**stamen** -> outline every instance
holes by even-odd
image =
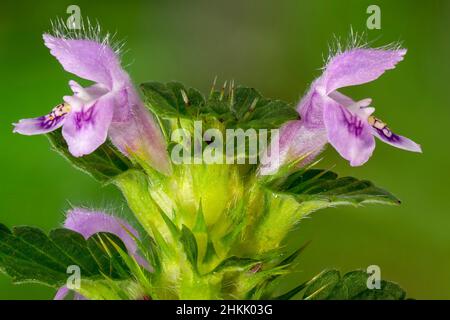
[[[63,103],[59,104],[55,107],[52,110],[46,117],[46,121],[52,122],[56,120],[58,120],[63,117],[70,112],[71,107],[70,106],[68,103]]]
[[[389,138],[392,137],[393,133],[392,132],[389,128],[386,123],[385,123],[381,120],[373,116],[369,116],[368,118],[368,122],[373,128],[377,129],[379,133],[381,133],[385,136]]]
[[[42,124],[44,128],[49,128],[53,126],[61,121],[65,115],[69,113],[71,109],[70,105],[66,103],[61,103],[52,109],[52,111],[42,120],[44,120]]]
[[[381,120],[373,116],[369,116],[368,119],[368,123],[373,127],[377,129],[382,130],[387,127],[387,124],[385,123]]]
[[[53,108],[51,115],[58,116],[56,117],[65,115],[70,112],[71,108],[71,106],[67,103],[62,103]]]

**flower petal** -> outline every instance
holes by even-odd
[[[375,147],[375,142],[372,133],[372,128],[368,123],[349,111],[344,107],[340,105],[333,100],[329,99],[325,104],[324,111],[324,122],[326,127],[328,139],[329,141],[342,157],[350,161],[351,166],[358,166],[364,164],[371,156]]]
[[[68,295],[69,291],[69,290],[66,286],[62,286],[62,287],[58,289],[55,295],[54,300],[64,300],[64,298]]]
[[[311,86],[307,94],[302,98],[297,107],[297,111],[298,111],[304,124],[310,127],[322,128],[324,127],[323,120],[323,95],[316,90],[318,83],[317,79]]]
[[[86,102],[95,100],[104,95],[109,91],[107,88],[100,84],[95,84],[85,88],[83,87],[75,81],[70,79],[69,84],[69,85],[75,96],[80,99]]]
[[[307,126],[300,119],[286,124],[280,129],[279,138],[279,150],[278,154],[270,156],[270,159],[261,159],[262,165],[260,169],[260,175],[269,175],[273,174],[282,166],[302,158],[302,159],[298,164],[299,167],[304,166],[312,162],[317,155],[322,151],[327,142],[326,132],[324,128]]]
[[[85,79],[100,83],[112,89],[114,81],[119,81],[129,76],[121,69],[120,62],[116,54],[108,45],[91,40],[83,39],[67,39],[54,37],[48,34],[44,34],[43,37],[45,44],[50,50],[51,54],[56,57],[66,71]]]
[[[130,225],[125,221],[117,217],[112,216],[102,212],[95,211],[79,208],[74,208],[68,212],[66,219],[64,223],[64,227],[79,233],[86,239],[99,232],[105,232],[113,234],[120,238],[130,254],[134,257],[139,264],[151,272],[152,270],[147,261],[137,254],[137,245],[134,238],[139,238],[138,232]],[[66,286],[62,286],[57,292],[54,298],[56,300],[63,300],[69,292],[69,290]],[[74,300],[85,300],[85,297],[75,292]]]
[[[348,107],[354,104],[355,102],[353,99],[343,94],[338,91],[334,91],[332,92],[327,96],[331,98],[339,104],[344,107]]]
[[[393,146],[404,150],[421,153],[422,151],[421,146],[413,141],[405,137],[396,134],[391,131],[387,127],[384,129],[372,128],[373,134],[377,137],[382,141]]]
[[[393,69],[397,63],[401,61],[406,53],[406,49],[392,50],[374,49],[356,48],[344,52],[332,58],[327,65],[321,80],[326,89],[326,95],[340,88],[350,86],[366,83],[374,80],[381,76],[386,70]]]
[[[58,289],[55,295],[54,300],[64,300],[71,290],[66,287],[67,286],[62,286],[62,287]],[[84,296],[80,294],[75,292],[73,298],[73,300],[87,300]]]
[[[145,162],[158,171],[165,174],[170,174],[171,170],[170,160],[168,155],[166,142],[160,128],[151,114],[143,105],[133,88],[125,88],[120,95],[117,93],[117,106],[114,112],[114,118],[108,134],[113,144],[123,153],[127,156],[133,155]]]
[[[50,132],[55,130],[61,127],[65,123],[68,113],[71,109],[65,104],[60,104],[52,110],[52,112],[47,115],[35,118],[27,119],[21,119],[18,123],[14,124],[14,128],[13,132],[18,133],[25,135],[31,135],[42,134]]]
[[[65,228],[78,232],[86,239],[98,232],[106,232],[111,233],[119,237],[123,242],[127,249],[131,254],[135,254],[137,251],[137,246],[133,238],[129,233],[133,234],[137,238],[139,237],[138,232],[125,221],[119,218],[106,214],[106,213],[79,208],[76,208],[69,211],[64,224]]]
[[[44,134],[56,130],[64,124],[65,117],[62,117],[56,120],[49,121],[45,115],[41,117],[28,119],[22,119],[17,123],[13,124],[14,128],[13,133],[19,133],[25,135],[31,135]]]
[[[139,98],[133,87],[126,86],[116,92],[115,95],[117,103],[117,107],[115,108],[114,113],[113,122],[127,122],[133,115],[133,109],[135,105],[141,103]],[[135,98],[133,100],[132,94],[134,93]]]
[[[330,99],[331,98],[340,105],[346,108],[351,112],[355,114],[363,120],[367,120],[369,116],[373,114],[376,108],[370,107],[372,100],[368,98],[355,102],[349,97],[337,91],[333,92],[329,94]]]
[[[79,157],[93,152],[102,144],[106,141],[109,127],[113,117],[115,99],[113,94],[107,94],[91,104],[91,105],[84,106],[79,110],[73,110],[68,116],[62,130],[62,134],[68,145],[70,153],[76,157]]]

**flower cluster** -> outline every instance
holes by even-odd
[[[291,255],[286,252],[283,241],[296,223],[313,211],[335,205],[374,202],[394,204],[399,202],[394,196],[368,182],[350,178],[339,178],[333,173],[312,168],[311,162],[328,142],[353,166],[364,165],[375,149],[375,136],[384,142],[405,150],[421,152],[420,146],[409,139],[393,133],[385,123],[373,115],[375,110],[371,98],[355,101],[339,92],[341,88],[367,83],[376,79],[403,59],[406,49],[391,49],[351,48],[330,58],[321,76],[315,80],[294,111],[286,105],[264,99],[256,92],[247,88],[231,88],[229,96],[213,90],[207,100],[194,89],[186,89],[178,83],[147,85],[146,102],[142,100],[126,72],[121,66],[120,57],[107,42],[82,37],[74,38],[44,34],[44,43],[66,71],[94,83],[85,88],[74,81],[68,82],[73,94],[68,96],[47,115],[18,121],[13,131],[24,135],[47,134],[61,128],[64,143],[56,148],[67,148],[69,161],[80,167],[79,158],[86,158],[82,168],[88,172],[100,171],[120,189],[146,236],[140,236],[137,230],[124,220],[100,212],[77,208],[70,211],[63,226],[66,237],[76,237],[73,233],[81,235],[80,247],[92,245],[93,237],[103,233],[116,236],[123,245],[109,239],[126,264],[116,273],[105,274],[87,267],[83,271],[87,278],[76,292],[75,298],[133,298],[172,299],[275,298],[278,278],[287,273],[300,249]],[[192,130],[194,121],[203,120],[207,127],[216,127],[223,131],[229,127],[247,127],[261,123],[256,116],[264,117],[264,112],[287,117],[280,121],[279,152],[273,161],[264,161],[262,165],[216,164],[175,164],[171,162],[166,132],[176,129]],[[63,299],[70,291],[58,277],[57,269],[54,279],[41,280],[59,288],[55,299]],[[303,289],[305,298],[317,295],[313,281],[279,297],[290,298]],[[100,236],[102,259],[114,259],[110,248]],[[0,244],[4,236],[12,242],[21,235],[3,231],[0,227]],[[35,279],[40,276],[10,271],[22,280]],[[89,154],[97,154],[107,165],[90,162]],[[108,140],[121,156],[107,150]],[[116,166],[115,157],[125,157],[120,166]],[[390,295],[404,297],[396,291],[390,286]],[[0,260],[6,270],[12,270],[7,261]],[[335,297],[338,293],[330,289],[327,295]],[[281,113],[267,108],[284,108]],[[94,278],[101,273],[106,279]]]

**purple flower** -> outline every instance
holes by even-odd
[[[150,270],[148,262],[137,254],[138,249],[134,238],[139,239],[139,233],[125,221],[119,218],[100,212],[92,211],[80,208],[75,208],[68,212],[64,225],[65,229],[69,229],[81,234],[86,239],[99,232],[107,232],[115,235],[121,239],[128,251],[128,253],[132,255],[140,265]],[[55,296],[55,300],[62,300],[69,293],[69,289],[65,285],[58,290]],[[76,293],[75,299],[83,299],[84,297]],[[135,237],[133,238],[130,234],[131,234]]]
[[[421,152],[421,147],[410,139],[403,137],[392,132],[386,124],[373,116],[375,109],[370,106],[371,99],[366,99],[356,102],[336,90],[341,88],[371,82],[381,76],[386,70],[393,69],[406,53],[406,49],[391,50],[360,48],[355,48],[336,55],[329,60],[322,75],[313,82],[308,92],[301,100],[297,108],[302,119],[291,121],[281,128],[279,146],[279,159],[260,169],[263,174],[273,173],[281,164],[303,157],[302,164],[308,163],[319,153],[328,141],[337,150],[342,157],[350,161],[351,166],[359,166],[365,163],[373,153],[375,146],[375,136],[384,142],[401,149],[417,152]]]
[[[144,107],[128,75],[121,66],[118,54],[105,42],[98,42],[94,40],[59,38],[44,33],[44,40],[45,44],[67,72],[72,73],[80,77],[95,82],[91,86],[84,88],[74,81],[68,82],[74,95],[62,97],[64,102],[55,107],[49,114],[37,118],[20,120],[15,126],[14,131],[26,135],[31,135],[47,133],[62,127],[62,133],[71,154],[78,157],[91,153],[107,140],[108,136],[116,147],[127,156],[136,156],[145,161],[161,172],[168,173],[170,168],[165,141],[159,128],[152,116]]]

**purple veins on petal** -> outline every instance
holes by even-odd
[[[355,48],[332,57],[327,64],[323,75],[314,81],[306,97],[300,102],[298,110],[306,124],[316,126],[324,126],[327,132],[328,141],[345,159],[349,160],[352,167],[364,164],[371,156],[375,147],[374,135],[383,141],[399,148],[412,151],[420,151],[420,146],[408,139],[395,134],[383,123],[371,115],[376,110],[370,106],[372,99],[366,99],[356,102],[335,90],[344,87],[358,85],[375,80],[383,74],[386,70],[393,69],[397,63],[401,61],[406,53],[405,49],[387,50],[381,49]]]
[[[380,140],[397,148],[413,152],[417,152],[421,153],[422,151],[421,146],[413,141],[405,137],[393,133],[387,125],[379,119],[372,116],[368,118],[369,123],[372,127],[373,135],[380,139]]]
[[[359,119],[356,115],[352,114],[344,109],[340,108],[342,116],[342,118],[346,124],[348,129],[349,133],[354,135],[356,136],[360,136],[362,132],[363,128],[364,125],[363,120]]]
[[[18,123],[14,124],[14,128],[13,132],[18,133],[25,135],[33,135],[47,133],[53,131],[57,129],[63,125],[67,115],[70,111],[71,107],[66,103],[62,103],[57,106],[47,115],[35,118],[27,119],[21,119]]]
[[[57,37],[44,33],[43,39],[50,52],[60,63],[65,70],[80,77],[95,82],[91,86],[84,88],[73,80],[68,83],[74,95],[62,97],[66,105],[70,106],[70,111],[56,117],[52,114],[40,118],[22,120],[16,124],[14,131],[26,135],[46,133],[62,127],[62,134],[68,146],[69,152],[76,157],[80,157],[92,153],[109,137],[114,145],[128,157],[142,161],[159,171],[169,175],[171,170],[166,142],[159,126],[148,110],[143,105],[127,72],[122,68],[119,55],[110,45],[107,37],[102,41],[83,38],[67,38],[63,35]]]
[[[75,123],[76,127],[77,130],[81,130],[84,126],[93,125],[91,126],[95,125],[95,120],[93,116],[94,114],[95,108],[96,110],[95,105],[85,110],[83,110],[78,112],[74,112]]]
[[[350,161],[351,166],[359,166],[366,162],[372,154],[375,147],[375,143],[370,125],[365,120],[361,119],[356,115],[351,113],[347,108],[343,107],[330,99],[330,100],[326,105],[324,111],[324,120],[327,131],[327,136],[330,143],[339,153],[342,157]]]
[[[68,116],[63,127],[62,132],[63,136],[67,143],[71,154],[77,157],[92,153],[94,151],[102,144],[106,141],[109,127],[112,121],[114,105],[114,96],[109,94],[108,94],[95,101],[92,105],[83,107],[82,110],[71,112]]]

